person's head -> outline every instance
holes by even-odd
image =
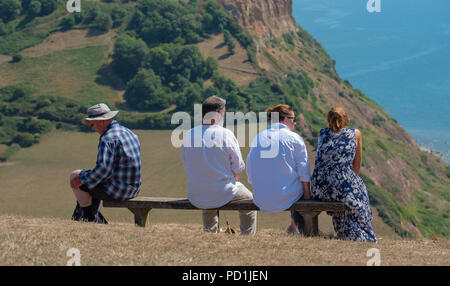
[[[111,111],[109,107],[105,103],[101,103],[90,107],[87,112],[88,117],[83,119],[82,122],[84,125],[89,126],[93,129],[100,134],[103,134],[104,132],[111,123],[119,111]]]
[[[268,114],[268,118],[272,120],[273,123],[276,117],[272,117],[272,113],[278,113],[278,121],[283,124],[287,126],[291,131],[294,130],[296,123],[296,117],[294,112],[291,106],[284,104],[280,104],[275,106],[267,108],[266,111]]]
[[[209,97],[203,101],[202,106],[202,112],[203,124],[208,125],[214,125],[216,124],[223,125],[223,122],[225,114],[225,107],[226,103],[225,99],[221,98],[217,96],[211,96]]]
[[[339,132],[349,124],[349,119],[347,114],[345,110],[341,107],[334,107],[329,111],[328,116],[328,122],[329,128],[336,132]]]
[[[113,120],[114,119],[111,119],[107,120],[99,120],[91,121],[89,124],[90,127],[94,130],[100,134],[103,134],[104,132],[111,123]]]

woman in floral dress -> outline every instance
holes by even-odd
[[[349,209],[342,213],[327,213],[333,216],[333,224],[335,231],[339,237],[355,241],[365,241],[378,242],[372,228],[372,212],[369,205],[369,199],[366,187],[359,175],[362,157],[362,136],[359,129],[347,128],[349,121],[348,117],[344,109],[340,107],[333,107],[328,114],[328,120],[329,128],[325,128],[320,131],[318,142],[314,171],[311,180],[311,195],[313,199],[324,201],[337,201],[344,202]]]

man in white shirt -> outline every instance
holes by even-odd
[[[245,167],[237,140],[231,131],[223,127],[223,122],[225,114],[225,100],[215,95],[206,99],[202,105],[203,124],[195,127],[188,132],[184,138],[181,153],[187,176],[188,198],[193,205],[202,209],[204,231],[218,232],[218,208],[234,200],[253,199],[253,195],[242,183],[238,182],[241,173]],[[256,234],[256,211],[240,211],[240,226],[241,234]]]
[[[247,158],[247,170],[248,180],[253,186],[254,198],[254,202],[263,212],[274,213],[283,211],[291,207],[291,205],[300,199],[310,199],[310,164],[306,147],[302,138],[298,134],[293,132],[296,124],[294,112],[290,106],[281,104],[266,110],[269,116],[279,115],[272,118],[279,118],[265,130],[259,133],[252,142],[250,151]],[[299,233],[299,227],[302,223],[302,219],[297,212],[293,211],[291,213],[292,218],[291,223],[287,231],[291,233]],[[266,152],[271,149],[273,152]]]

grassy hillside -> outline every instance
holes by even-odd
[[[157,224],[148,229],[139,228],[129,224],[117,223],[106,225],[98,225],[59,219],[43,219],[5,216],[0,217],[0,265],[50,265],[65,266],[70,258],[66,255],[69,248],[77,248],[80,252],[80,265],[94,265],[210,265],[348,265],[365,266],[370,258],[366,256],[369,249],[376,247],[380,252],[380,262],[382,266],[395,265],[450,265],[449,257],[450,253],[448,240],[381,240],[378,244],[340,241],[323,238],[315,238],[295,237],[273,229],[261,230],[253,237],[235,235],[203,233],[200,225]]]
[[[286,14],[283,22],[266,11],[241,17],[263,17],[247,20],[245,26],[214,1],[173,1],[151,0],[129,1],[83,1],[83,13],[68,14],[63,0],[45,0],[58,3],[49,14],[30,14],[31,8],[26,5],[14,17],[4,16],[0,29],[0,162],[1,189],[7,194],[2,202],[4,212],[35,215],[64,216],[72,204],[70,190],[59,191],[66,188],[67,175],[71,170],[90,166],[95,158],[96,142],[94,133],[77,133],[86,130],[78,123],[87,107],[100,101],[121,110],[119,120],[132,129],[170,129],[170,115],[177,110],[191,111],[193,104],[214,93],[227,99],[227,110],[261,111],[271,104],[290,103],[298,115],[297,130],[307,143],[313,163],[318,132],[326,126],[326,113],[334,104],[345,107],[351,119],[350,127],[361,129],[363,136],[363,156],[362,177],[368,187],[372,205],[386,224],[404,237],[421,237],[448,236],[450,231],[450,166],[437,157],[420,150],[409,134],[383,109],[336,73],[333,61],[319,43]],[[151,172],[143,194],[159,195],[176,194],[185,189],[181,160],[171,148],[169,131],[155,131],[164,143],[153,143],[156,134],[140,131],[148,146],[143,153],[158,146],[144,161],[144,170]],[[60,145],[70,147],[70,153],[65,150],[56,155]],[[46,199],[37,199],[41,189],[45,190]],[[224,6],[230,8],[245,0],[240,0]],[[282,27],[286,22],[291,23],[289,30]],[[55,129],[69,133],[58,132],[45,135]],[[59,202],[44,208],[52,200]],[[169,157],[173,165],[165,163]],[[290,1],[277,1],[277,5]],[[270,37],[263,33],[270,30]]]

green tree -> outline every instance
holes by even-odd
[[[154,70],[157,75],[163,78],[163,82],[171,72],[172,60],[171,56],[168,51],[161,46],[157,46],[157,47],[150,49],[147,62],[146,67],[151,69]]]
[[[63,28],[64,29],[70,29],[74,24],[75,26],[75,19],[73,15],[74,14],[71,14],[65,17],[61,20],[61,25]]]
[[[0,19],[4,20],[4,22],[7,22],[14,19],[20,14],[22,6],[20,0],[1,0],[0,3]]]
[[[9,30],[6,24],[5,25],[2,19],[0,19],[0,36],[8,34]]]
[[[115,72],[126,82],[133,78],[148,56],[149,50],[145,42],[140,39],[135,38],[125,34],[118,37],[115,43],[113,57],[112,55],[113,60],[112,65]]]
[[[37,1],[32,1],[29,5],[29,11],[30,15],[35,16],[39,15],[41,11],[41,2]]]
[[[204,77],[206,78],[210,78],[214,73],[214,72],[218,70],[219,65],[217,61],[217,60],[210,56],[207,57],[205,64]]]
[[[19,131],[25,132],[33,134],[37,133],[39,134],[43,134],[48,132],[52,129],[53,125],[47,120],[38,119],[34,118],[27,118],[23,120],[23,121],[18,127]]]
[[[33,145],[33,144],[37,142],[36,138],[32,135],[28,133],[19,133],[13,138],[12,142],[17,144],[21,146],[22,147],[29,147]]]
[[[58,4],[58,0],[39,0],[41,4],[41,8],[40,13],[42,15],[47,15],[51,14],[54,10],[56,10]]]
[[[230,54],[234,54],[235,43],[233,42],[231,34],[229,31],[226,30],[223,32],[224,36],[224,44],[227,45],[228,49],[228,51]]]
[[[97,3],[93,3],[95,4],[86,9],[82,9],[83,19],[83,20],[85,24],[89,24],[93,23],[101,12],[99,5]]]
[[[159,111],[170,106],[169,98],[163,89],[160,78],[155,74],[153,70],[141,69],[136,75],[127,85],[127,89],[124,95],[124,98],[129,106],[138,110]]]
[[[111,17],[113,21],[113,27],[117,27],[122,25],[124,19],[127,15],[127,10],[119,6],[114,6],[111,12]]]
[[[213,1],[209,1],[204,5],[206,13],[210,14],[212,18],[212,21],[208,23],[211,26],[204,27],[208,30],[210,30],[216,32],[222,32],[229,24],[229,16],[226,11],[223,10],[219,4]],[[202,23],[205,24],[205,22]]]
[[[112,28],[112,25],[113,23],[110,15],[106,13],[102,13],[98,14],[93,23],[93,27],[99,30],[103,31],[107,31]]]
[[[202,90],[201,86],[196,83],[194,83],[189,86],[183,90],[184,91],[178,95],[176,102],[178,111],[179,110],[183,110],[183,111],[192,113],[193,111],[194,104],[201,104],[203,100],[202,91]]]
[[[13,63],[20,62],[22,60],[23,56],[19,53],[15,53],[12,57],[12,61]]]
[[[177,57],[174,62],[175,67],[177,67],[176,72],[180,74],[192,82],[196,80],[197,78],[201,78],[203,74],[204,62],[203,56],[197,46],[193,45],[189,45],[183,47],[180,53]]]

